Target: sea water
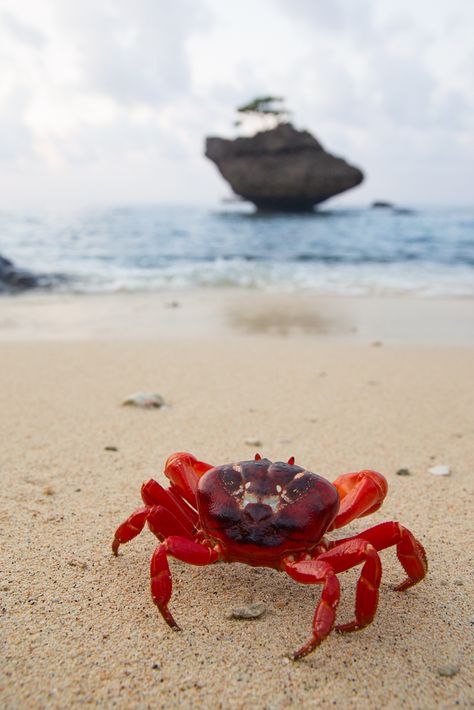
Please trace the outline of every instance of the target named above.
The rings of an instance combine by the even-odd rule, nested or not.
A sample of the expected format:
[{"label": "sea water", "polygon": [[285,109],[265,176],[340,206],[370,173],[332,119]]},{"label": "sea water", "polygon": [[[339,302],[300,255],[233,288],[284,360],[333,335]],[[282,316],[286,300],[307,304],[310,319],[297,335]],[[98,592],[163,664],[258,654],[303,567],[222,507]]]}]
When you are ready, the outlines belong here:
[{"label": "sea water", "polygon": [[474,208],[415,208],[410,210],[324,207],[310,214],[258,214],[243,206],[188,207],[136,206],[85,210],[65,213],[0,212],[0,254],[14,261],[16,265],[44,275],[49,289],[71,292],[103,292],[235,287],[277,290],[312,289],[322,294],[375,295],[415,294],[422,296],[474,296]]}]

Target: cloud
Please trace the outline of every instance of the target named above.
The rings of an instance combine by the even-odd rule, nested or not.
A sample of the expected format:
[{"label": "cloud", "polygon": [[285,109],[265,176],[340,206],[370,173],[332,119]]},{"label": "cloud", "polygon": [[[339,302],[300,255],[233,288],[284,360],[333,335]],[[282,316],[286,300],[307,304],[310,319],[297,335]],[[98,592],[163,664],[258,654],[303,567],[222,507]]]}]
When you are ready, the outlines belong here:
[{"label": "cloud", "polygon": [[309,23],[320,31],[334,33],[347,32],[354,36],[362,35],[366,36],[373,33],[373,24],[374,4],[373,0],[358,0],[354,2],[343,0],[332,0],[328,2],[324,0],[276,0],[277,5],[286,13],[290,14],[294,19]]},{"label": "cloud", "polygon": [[10,12],[6,11],[0,11],[0,25],[15,39],[19,42],[38,49],[44,47],[47,42],[45,35],[29,24],[21,20]]},{"label": "cloud", "polygon": [[[368,0],[354,3],[349,0],[336,0],[330,3],[319,0],[278,0],[279,9],[308,48],[305,64],[298,71],[293,85],[301,111],[307,116],[327,147],[342,150],[367,169],[368,179],[359,195],[384,186],[393,196],[409,190],[416,197],[417,192],[423,199],[442,198],[473,200],[465,186],[473,180],[474,140],[472,133],[472,116],[474,112],[474,93],[472,89],[473,57],[470,53],[469,24],[474,17],[473,4],[462,0],[455,0],[444,8],[422,0],[415,4],[405,0],[377,4]],[[443,181],[442,160],[451,167]],[[458,173],[452,181],[453,163],[458,164]]]},{"label": "cloud", "polygon": [[30,24],[24,21],[36,7],[26,0],[20,0],[16,14],[1,9],[6,0],[0,0],[0,69],[3,79],[0,89],[0,125],[4,144],[0,152],[0,163],[13,163],[27,159],[43,162],[46,169],[56,170],[88,161],[103,160],[121,153],[126,157],[141,152],[151,157],[175,155],[178,160],[187,137],[179,126],[178,107],[190,97],[192,79],[188,43],[192,37],[206,31],[211,23],[211,16],[205,6],[189,0],[176,0],[172,3],[162,0],[105,0],[100,3],[84,0],[79,3],[66,3],[61,0],[44,0],[42,13],[34,14]]},{"label": "cloud", "polygon": [[10,92],[4,97],[5,103],[5,107],[0,113],[0,164],[15,161],[20,158],[21,163],[34,157],[33,145],[31,132],[25,124],[19,118],[23,113],[29,101],[29,93],[19,88]]},{"label": "cloud", "polygon": [[[359,200],[383,188],[396,200],[408,184],[406,169],[418,178],[410,183],[410,190],[422,196],[467,194],[472,180],[473,57],[469,27],[474,5],[467,0],[450,0],[449,6],[422,0],[388,0],[382,4],[369,0],[243,0],[232,4],[217,0],[80,0],[0,0],[0,135],[0,183],[7,195],[35,197],[34,181],[25,181],[27,170],[53,197],[63,188],[84,201],[99,195],[123,200],[126,194],[154,199],[157,194],[185,199],[207,194],[210,199],[227,191],[214,170],[202,157],[204,135],[232,133],[233,109],[261,92],[285,95],[297,126],[312,129],[326,148],[365,168],[369,179],[353,198]],[[442,184],[442,160],[449,162],[456,179]],[[439,182],[433,189],[429,180],[435,165]]]},{"label": "cloud", "polygon": [[96,91],[109,97],[121,104],[138,103],[156,106],[168,103],[190,89],[191,75],[186,43],[191,36],[207,28],[210,22],[210,16],[204,5],[188,0],[136,0],[132,3],[127,0],[104,0],[100,3],[90,0],[66,4],[59,0],[56,6],[62,29],[66,31],[76,51],[81,75],[79,82],[83,89]]}]

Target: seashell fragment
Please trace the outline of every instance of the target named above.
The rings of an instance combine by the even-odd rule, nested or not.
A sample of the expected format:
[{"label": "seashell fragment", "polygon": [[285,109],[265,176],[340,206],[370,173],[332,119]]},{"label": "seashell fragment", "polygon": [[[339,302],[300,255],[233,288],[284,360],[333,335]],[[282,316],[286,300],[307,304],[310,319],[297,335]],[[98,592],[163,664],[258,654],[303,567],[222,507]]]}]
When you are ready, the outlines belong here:
[{"label": "seashell fragment", "polygon": [[451,474],[450,467],[447,465],[437,465],[428,469],[428,472],[434,475],[443,476],[447,476]]},{"label": "seashell fragment", "polygon": [[129,396],[122,404],[125,406],[133,406],[150,409],[153,408],[160,408],[166,405],[164,398],[159,393],[148,393],[138,392]]}]

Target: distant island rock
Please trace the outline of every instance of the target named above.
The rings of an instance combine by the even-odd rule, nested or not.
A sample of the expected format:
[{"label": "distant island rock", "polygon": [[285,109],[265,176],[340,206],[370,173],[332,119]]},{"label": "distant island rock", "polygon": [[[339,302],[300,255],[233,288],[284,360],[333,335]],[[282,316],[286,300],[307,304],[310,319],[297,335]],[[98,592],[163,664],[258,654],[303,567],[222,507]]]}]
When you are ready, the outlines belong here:
[{"label": "distant island rock", "polygon": [[383,200],[376,200],[370,204],[371,209],[379,209],[386,210],[398,215],[411,215],[416,214],[414,210],[410,208],[402,207],[398,206],[391,202]]},{"label": "distant island rock", "polygon": [[371,203],[371,207],[373,208],[392,209],[396,206],[391,202],[382,200],[376,200]]},{"label": "distant island rock", "polygon": [[211,137],[206,138],[205,155],[216,164],[224,179],[228,181],[234,193],[255,204],[257,209],[265,211],[307,211],[325,200],[360,184],[365,176],[360,169],[325,151],[321,144],[307,131],[298,131],[288,122],[269,130],[262,131],[251,137],[240,137],[233,140]]}]

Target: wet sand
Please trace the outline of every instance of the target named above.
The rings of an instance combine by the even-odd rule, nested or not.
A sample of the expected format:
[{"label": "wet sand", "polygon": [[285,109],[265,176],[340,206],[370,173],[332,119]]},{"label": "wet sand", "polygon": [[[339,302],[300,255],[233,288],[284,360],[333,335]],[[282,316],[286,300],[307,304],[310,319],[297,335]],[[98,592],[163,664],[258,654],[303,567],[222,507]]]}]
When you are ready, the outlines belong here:
[{"label": "wet sand", "polygon": [[[474,451],[472,308],[469,302],[399,301],[378,304],[339,300],[316,304],[311,299],[227,294],[220,299],[205,291],[199,299],[174,295],[100,298],[31,296],[0,301],[0,462],[2,483],[1,532],[2,663],[0,673],[0,705],[5,708],[115,707],[122,708],[410,708],[472,707],[474,699],[469,599],[473,596],[471,555]],[[277,461],[295,454],[297,462],[333,480],[340,472],[370,467],[383,472],[389,481],[388,499],[380,511],[343,529],[345,536],[385,520],[398,520],[411,529],[427,549],[430,576],[405,594],[391,589],[403,576],[393,549],[381,553],[384,568],[378,613],[372,625],[353,635],[333,635],[310,656],[294,664],[288,656],[307,639],[320,588],[296,584],[283,574],[236,564],[199,568],[171,561],[175,587],[170,607],[183,631],[175,633],[165,625],[149,597],[149,559],[157,542],[148,530],[112,556],[110,547],[115,527],[140,504],[139,485],[151,476],[163,483],[162,466],[170,452],[185,449],[214,464],[253,457],[256,448],[244,442],[257,438],[261,454]],[[136,390],[161,392],[170,407],[148,411],[119,406],[125,397]],[[339,622],[352,618],[358,569],[343,574]],[[252,622],[228,619],[231,608],[252,602],[264,602],[267,613]],[[428,473],[428,467],[448,463],[452,474],[442,478]],[[409,476],[396,475],[400,468],[409,468]]]}]

